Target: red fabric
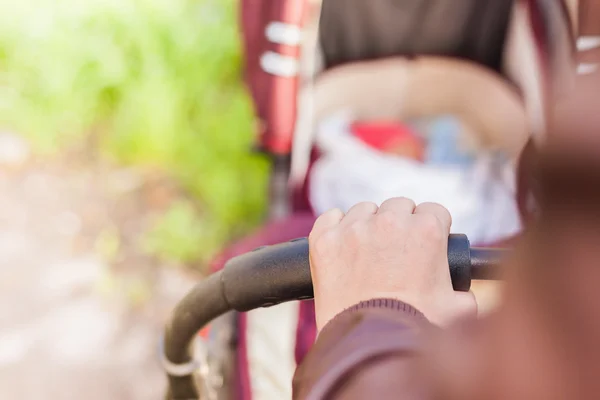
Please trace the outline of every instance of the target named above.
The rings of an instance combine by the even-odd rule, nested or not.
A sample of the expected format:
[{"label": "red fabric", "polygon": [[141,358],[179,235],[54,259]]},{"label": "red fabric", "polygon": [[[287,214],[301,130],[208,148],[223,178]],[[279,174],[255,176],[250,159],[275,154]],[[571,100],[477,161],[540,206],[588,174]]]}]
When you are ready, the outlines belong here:
[{"label": "red fabric", "polygon": [[354,122],[351,127],[352,134],[369,146],[379,150],[386,150],[391,148],[406,141],[411,141],[418,140],[418,136],[409,128],[405,125],[397,122]]},{"label": "red fabric", "polygon": [[420,161],[423,162],[425,155],[425,143],[420,137],[407,126],[399,122],[391,122],[383,121],[381,122],[356,122],[352,124],[351,129],[353,135],[358,138],[367,145],[377,150],[388,153],[395,154],[402,157]]},{"label": "red fabric", "polygon": [[257,134],[263,148],[273,154],[289,154],[291,150],[293,133],[296,115],[296,100],[298,88],[298,77],[289,77],[279,76],[265,72],[261,66],[261,56],[267,52],[271,52],[296,59],[300,59],[300,47],[272,43],[266,39],[265,30],[268,24],[273,21],[277,21],[302,26],[306,18],[307,4],[305,0],[280,1],[258,0],[241,0],[240,21],[242,29],[243,50],[245,62],[244,71],[246,83],[250,90],[256,113],[259,121]]}]

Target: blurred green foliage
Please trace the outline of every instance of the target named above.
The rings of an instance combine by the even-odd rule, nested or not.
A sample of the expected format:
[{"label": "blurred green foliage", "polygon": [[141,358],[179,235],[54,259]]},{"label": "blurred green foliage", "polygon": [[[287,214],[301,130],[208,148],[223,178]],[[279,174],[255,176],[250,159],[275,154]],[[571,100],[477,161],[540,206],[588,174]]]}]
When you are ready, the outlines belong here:
[{"label": "blurred green foliage", "polygon": [[148,253],[160,255],[169,260],[182,264],[190,263],[198,260],[198,248],[206,248],[213,249],[222,244],[215,240],[215,236],[209,231],[216,222],[207,223],[206,217],[199,213],[189,201],[179,200],[173,204],[165,214],[142,239],[141,245]]},{"label": "blurred green foliage", "polygon": [[[29,137],[39,151],[53,153],[85,137],[92,137],[103,155],[119,162],[160,168],[178,180],[199,204],[204,213],[193,220],[202,225],[199,229],[182,222],[181,204],[165,217],[175,228],[156,228],[173,242],[186,236],[187,229],[193,238],[201,228],[205,240],[192,256],[187,243],[172,252],[180,259],[206,257],[229,238],[257,222],[263,210],[267,163],[249,153],[252,141],[253,116],[250,100],[241,81],[241,58],[237,18],[238,0],[25,0],[19,2],[0,0],[0,126],[13,129]],[[167,255],[172,254],[169,243],[156,244],[160,234],[154,234],[151,248]]]},{"label": "blurred green foliage", "polygon": [[99,234],[96,239],[94,245],[95,253],[99,256],[105,261],[110,263],[114,261],[118,255],[121,247],[121,243],[118,231],[116,227],[112,226],[106,226]]}]

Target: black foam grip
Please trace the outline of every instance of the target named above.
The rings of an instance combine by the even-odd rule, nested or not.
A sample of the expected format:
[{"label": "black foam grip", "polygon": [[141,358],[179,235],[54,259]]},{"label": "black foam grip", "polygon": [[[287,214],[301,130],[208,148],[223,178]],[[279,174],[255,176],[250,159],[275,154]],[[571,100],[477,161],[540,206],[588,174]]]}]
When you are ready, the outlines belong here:
[{"label": "black foam grip", "polygon": [[[284,243],[259,248],[253,251],[231,259],[227,263],[223,271],[222,280],[223,291],[226,299],[232,308],[241,311],[247,311],[255,308],[272,306],[286,301],[308,299],[313,298],[313,291],[309,263],[309,250],[307,238],[301,238]],[[453,286],[456,291],[466,291],[470,290],[471,278],[470,245],[467,236],[460,234],[453,234],[449,236],[448,247],[448,258]]]},{"label": "black foam grip", "polygon": [[469,291],[471,284],[471,251],[469,239],[463,234],[450,234],[448,241],[448,261],[452,283],[455,291]]}]

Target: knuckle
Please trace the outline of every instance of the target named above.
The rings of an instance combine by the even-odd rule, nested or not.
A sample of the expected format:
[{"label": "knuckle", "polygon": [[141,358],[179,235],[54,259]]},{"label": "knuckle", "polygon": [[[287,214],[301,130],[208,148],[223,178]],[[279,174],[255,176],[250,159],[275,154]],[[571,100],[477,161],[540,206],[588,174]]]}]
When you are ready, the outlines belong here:
[{"label": "knuckle", "polygon": [[340,209],[338,208],[333,208],[326,211],[319,216],[318,217],[315,222],[315,225],[326,223],[329,220],[334,218],[341,213],[342,213]]},{"label": "knuckle", "polygon": [[378,206],[374,203],[372,202],[360,202],[353,206],[351,210],[355,212],[358,212],[362,214],[365,213],[369,213],[369,214],[377,210]]},{"label": "knuckle", "polygon": [[407,205],[413,205],[416,203],[411,198],[405,197],[398,197],[393,199],[392,200],[392,201],[396,201],[399,203],[401,203]]},{"label": "knuckle", "polygon": [[409,201],[411,201],[409,198],[401,196],[396,196],[398,197],[391,197],[384,201],[384,203],[390,204],[391,203],[401,203]]},{"label": "knuckle", "polygon": [[379,205],[374,202],[364,202],[369,205],[367,206],[371,209],[378,210],[379,206]]},{"label": "knuckle", "polygon": [[428,203],[430,207],[434,210],[435,210],[438,215],[444,215],[445,218],[449,220],[451,219],[451,215],[448,209],[441,204],[440,203],[430,202],[432,203]]},{"label": "knuckle", "polygon": [[424,214],[416,214],[417,220],[416,224],[415,229],[422,239],[434,242],[438,242],[448,238],[444,238],[444,229],[440,220],[433,214],[426,213]]},{"label": "knuckle", "polygon": [[359,203],[356,205],[365,208],[370,208],[377,207],[377,206],[374,202],[368,201],[364,201]]},{"label": "knuckle", "polygon": [[344,215],[344,213],[340,208],[336,207],[331,209],[330,209],[324,214],[327,214],[328,218],[330,216],[334,216],[337,218]]},{"label": "knuckle", "polygon": [[386,200],[381,204],[387,208],[406,210],[410,209],[415,207],[415,203],[412,199],[405,197],[393,197]]},{"label": "knuckle", "polygon": [[365,230],[366,228],[364,223],[360,221],[356,221],[348,225],[347,230],[348,235],[353,238],[360,238],[364,236]]},{"label": "knuckle", "polygon": [[444,208],[443,206],[438,203],[434,202],[422,202],[424,203],[420,203],[417,207],[422,209],[424,208],[430,211],[434,209],[438,210],[436,209]]},{"label": "knuckle", "polygon": [[398,227],[400,222],[398,216],[391,212],[383,212],[377,214],[376,219],[377,226],[384,229],[393,229]]}]

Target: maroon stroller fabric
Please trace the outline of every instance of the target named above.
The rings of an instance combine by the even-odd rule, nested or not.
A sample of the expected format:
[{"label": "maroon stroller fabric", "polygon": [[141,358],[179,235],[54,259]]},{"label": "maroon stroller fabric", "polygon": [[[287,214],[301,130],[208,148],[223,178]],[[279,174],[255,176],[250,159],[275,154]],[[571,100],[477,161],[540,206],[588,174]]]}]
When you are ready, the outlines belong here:
[{"label": "maroon stroller fabric", "polygon": [[[290,32],[280,33],[285,30],[300,31],[307,16],[308,0],[242,0],[240,16],[245,60],[245,78],[254,102],[256,114],[259,122],[258,131],[262,148],[272,155],[290,155],[293,132],[295,124],[298,77],[281,72],[274,72],[279,68],[272,65],[294,63],[300,59],[300,43],[295,44],[289,39]],[[279,32],[279,36],[268,37],[269,28]],[[275,70],[264,70],[269,64]]]}]

